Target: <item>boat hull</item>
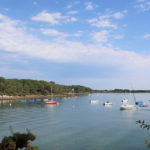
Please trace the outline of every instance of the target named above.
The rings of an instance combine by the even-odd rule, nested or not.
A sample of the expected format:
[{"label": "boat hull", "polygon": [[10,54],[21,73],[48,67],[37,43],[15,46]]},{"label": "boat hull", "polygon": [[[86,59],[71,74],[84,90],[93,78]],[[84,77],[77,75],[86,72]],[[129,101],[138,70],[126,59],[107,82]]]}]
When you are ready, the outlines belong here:
[{"label": "boat hull", "polygon": [[53,101],[49,102],[45,102],[46,105],[56,105],[58,103],[56,101]]},{"label": "boat hull", "polygon": [[100,102],[97,100],[90,100],[90,103],[93,104],[98,104]]},{"label": "boat hull", "polygon": [[111,106],[113,104],[110,102],[106,102],[102,104],[105,106]]},{"label": "boat hull", "polygon": [[120,110],[132,110],[137,108],[133,105],[121,105]]}]

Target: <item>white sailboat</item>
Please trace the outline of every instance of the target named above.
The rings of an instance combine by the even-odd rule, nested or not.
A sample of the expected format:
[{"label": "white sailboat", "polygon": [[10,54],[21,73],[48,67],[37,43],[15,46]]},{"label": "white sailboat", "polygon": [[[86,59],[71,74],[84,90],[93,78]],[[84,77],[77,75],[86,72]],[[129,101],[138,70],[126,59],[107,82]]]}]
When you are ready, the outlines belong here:
[{"label": "white sailboat", "polygon": [[[123,99],[122,101],[122,105],[120,106],[120,110],[132,110],[136,109],[136,105],[132,105],[128,103],[128,99]],[[131,92],[130,93],[131,95]]]},{"label": "white sailboat", "polygon": [[136,109],[136,106],[135,105],[127,104],[123,104],[120,106],[120,110],[131,110]]}]

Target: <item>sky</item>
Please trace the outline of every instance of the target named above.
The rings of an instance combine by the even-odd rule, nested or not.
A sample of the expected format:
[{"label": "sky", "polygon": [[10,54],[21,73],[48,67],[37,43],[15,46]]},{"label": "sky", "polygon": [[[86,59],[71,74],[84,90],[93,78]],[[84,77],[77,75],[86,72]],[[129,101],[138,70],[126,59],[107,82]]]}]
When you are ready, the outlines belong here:
[{"label": "sky", "polygon": [[131,83],[134,89],[150,89],[150,0],[76,0],[0,0],[0,76],[7,78],[16,78],[20,79],[25,78],[38,80],[53,81],[59,84],[72,85],[81,85],[100,90],[120,88],[124,89],[128,88],[129,90]]}]

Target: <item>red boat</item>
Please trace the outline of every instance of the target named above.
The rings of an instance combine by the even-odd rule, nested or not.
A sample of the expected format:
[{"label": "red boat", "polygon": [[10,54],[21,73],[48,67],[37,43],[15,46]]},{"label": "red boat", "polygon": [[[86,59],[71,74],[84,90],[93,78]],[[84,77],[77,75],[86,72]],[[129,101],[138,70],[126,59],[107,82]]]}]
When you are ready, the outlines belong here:
[{"label": "red boat", "polygon": [[56,105],[57,103],[57,101],[47,101],[49,102],[45,102],[45,104],[52,105]]}]

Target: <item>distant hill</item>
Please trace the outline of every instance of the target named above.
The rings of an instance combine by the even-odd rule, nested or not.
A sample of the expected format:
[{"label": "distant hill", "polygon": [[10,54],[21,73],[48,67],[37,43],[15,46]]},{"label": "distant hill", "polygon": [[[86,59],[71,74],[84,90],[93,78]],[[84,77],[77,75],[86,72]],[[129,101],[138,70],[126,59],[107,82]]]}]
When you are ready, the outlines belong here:
[{"label": "distant hill", "polygon": [[79,85],[73,85],[69,86],[65,85],[57,84],[56,83],[51,81],[49,82],[43,80],[39,80],[25,79],[5,79],[4,77],[0,77],[0,95],[21,95],[19,96],[26,95],[50,95],[51,93],[55,94],[72,93],[91,93],[93,90],[91,88]]}]

